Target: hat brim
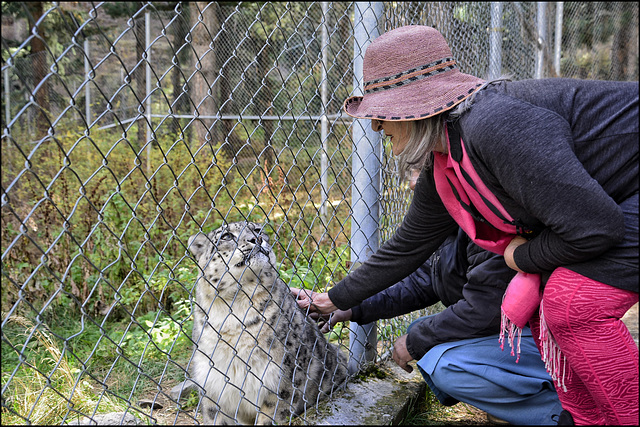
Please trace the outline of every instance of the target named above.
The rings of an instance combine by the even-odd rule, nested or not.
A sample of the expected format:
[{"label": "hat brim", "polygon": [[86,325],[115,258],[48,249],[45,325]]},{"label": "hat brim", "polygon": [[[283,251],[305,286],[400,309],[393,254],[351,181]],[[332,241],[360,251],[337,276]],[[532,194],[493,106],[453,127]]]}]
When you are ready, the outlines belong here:
[{"label": "hat brim", "polygon": [[485,81],[477,77],[462,73],[458,69],[454,70],[401,86],[388,89],[377,92],[368,93],[363,96],[354,96],[345,100],[343,107],[346,113],[351,117],[363,119],[375,119],[393,121],[410,121],[423,119],[437,115],[453,108],[474,93]]}]

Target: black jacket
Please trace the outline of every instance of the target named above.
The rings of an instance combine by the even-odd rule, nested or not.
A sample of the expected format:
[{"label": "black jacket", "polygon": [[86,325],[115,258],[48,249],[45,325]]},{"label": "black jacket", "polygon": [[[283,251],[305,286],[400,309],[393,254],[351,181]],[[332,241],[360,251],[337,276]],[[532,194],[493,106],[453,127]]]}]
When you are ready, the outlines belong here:
[{"label": "black jacket", "polygon": [[361,324],[394,317],[427,307],[441,301],[446,309],[423,320],[412,328],[407,339],[407,349],[414,359],[419,359],[429,350],[438,344],[465,339],[486,336],[498,333],[500,328],[500,308],[503,295],[509,282],[516,272],[507,266],[503,257],[482,249],[473,243],[461,229],[447,238],[437,251],[417,270],[406,278],[387,289],[363,301],[360,305],[352,307],[352,320]]}]

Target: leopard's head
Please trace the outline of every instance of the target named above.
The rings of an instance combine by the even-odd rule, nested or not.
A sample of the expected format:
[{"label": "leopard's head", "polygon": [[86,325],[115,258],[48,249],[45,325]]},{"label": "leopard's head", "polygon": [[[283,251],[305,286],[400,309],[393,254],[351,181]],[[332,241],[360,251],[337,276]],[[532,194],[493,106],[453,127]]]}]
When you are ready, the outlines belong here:
[{"label": "leopard's head", "polygon": [[275,271],[275,255],[269,243],[269,237],[263,230],[263,225],[244,221],[226,224],[207,234],[199,233],[189,238],[188,245],[190,250],[198,262],[206,277],[215,282],[228,273],[238,281],[242,276],[253,275],[258,277],[265,272]]}]

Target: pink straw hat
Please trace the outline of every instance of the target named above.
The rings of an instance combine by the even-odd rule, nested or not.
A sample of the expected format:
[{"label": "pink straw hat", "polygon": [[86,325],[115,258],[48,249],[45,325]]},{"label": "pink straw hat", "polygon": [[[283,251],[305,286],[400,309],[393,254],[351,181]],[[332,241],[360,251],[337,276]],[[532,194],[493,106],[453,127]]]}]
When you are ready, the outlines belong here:
[{"label": "pink straw hat", "polygon": [[409,121],[427,118],[451,109],[477,90],[485,81],[479,78],[460,72],[445,39],[435,28],[411,25],[398,28],[383,34],[374,40],[366,50],[363,63],[364,81],[364,96],[354,96],[345,100],[344,107],[347,114],[355,118],[397,121]]}]

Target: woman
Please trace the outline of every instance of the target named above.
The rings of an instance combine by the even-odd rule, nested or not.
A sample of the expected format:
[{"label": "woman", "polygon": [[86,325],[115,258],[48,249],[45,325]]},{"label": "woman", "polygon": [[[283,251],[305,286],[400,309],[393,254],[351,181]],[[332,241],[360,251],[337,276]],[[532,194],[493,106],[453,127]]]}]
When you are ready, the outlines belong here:
[{"label": "woman", "polygon": [[[477,242],[492,243],[513,270],[539,276],[544,287],[539,313],[528,319],[538,346],[552,374],[563,407],[577,424],[638,424],[638,350],[621,318],[638,299],[638,83],[559,79],[489,82],[460,72],[442,35],[432,27],[406,26],[381,35],[368,47],[364,60],[364,96],[346,99],[344,109],[352,117],[372,119],[372,127],[388,136],[403,171],[422,168],[410,209],[394,236],[356,270],[324,294],[298,294],[300,307],[323,313],[348,309],[412,273],[435,251],[458,224]],[[396,343],[393,357],[401,366],[421,352],[408,340]],[[553,359],[549,341],[561,357]],[[470,182],[486,189],[469,189]],[[495,218],[505,216],[503,227]],[[467,164],[465,173],[456,165]]]}]

